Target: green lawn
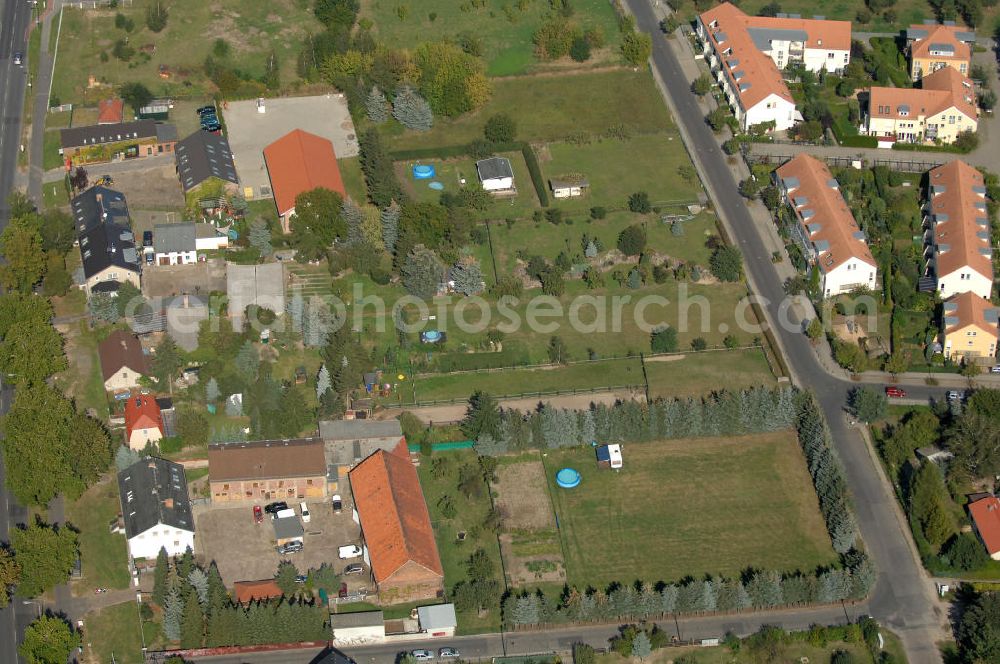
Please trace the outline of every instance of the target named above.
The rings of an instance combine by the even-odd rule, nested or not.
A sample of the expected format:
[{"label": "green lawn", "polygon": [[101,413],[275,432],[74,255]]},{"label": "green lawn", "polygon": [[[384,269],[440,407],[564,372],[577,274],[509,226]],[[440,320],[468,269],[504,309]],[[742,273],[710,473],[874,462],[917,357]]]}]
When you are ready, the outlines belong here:
[{"label": "green lawn", "polygon": [[58,153],[61,146],[61,140],[60,131],[56,129],[44,131],[43,140],[43,162],[42,166],[44,170],[48,170],[58,168],[64,164],[63,157]]},{"label": "green lawn", "polygon": [[637,72],[625,68],[606,71],[547,76],[531,76],[496,79],[492,80],[494,91],[490,100],[481,110],[452,119],[436,118],[434,127],[428,132],[405,131],[397,124],[389,126],[398,133],[389,142],[392,149],[433,148],[452,145],[464,145],[481,136],[485,120],[496,113],[507,113],[517,121],[517,139],[532,141],[557,141],[582,133],[594,136],[603,135],[611,128],[621,125],[634,134],[657,132],[672,127],[673,123],[650,73],[644,69]]},{"label": "green lawn", "polygon": [[[175,0],[170,3],[168,26],[157,35],[145,27],[146,3],[119,3],[118,9],[64,9],[58,59],[52,93],[63,103],[91,103],[109,94],[106,88],[88,89],[88,76],[93,75],[112,86],[131,81],[143,82],[157,96],[187,97],[205,94],[211,90],[203,73],[203,64],[218,36],[226,39],[230,46],[229,60],[242,71],[256,77],[264,73],[266,61],[273,49],[281,68],[281,78],[286,84],[296,79],[296,58],[305,34],[320,31],[322,26],[314,17],[311,4],[297,0],[278,0],[262,3],[249,3],[238,0],[221,0],[209,3],[198,0]],[[127,63],[111,55],[115,41],[126,37],[137,52]],[[115,12],[121,12],[134,21],[136,29],[130,34],[114,27]],[[168,80],[159,77],[159,65],[167,66],[172,74]],[[147,46],[155,47],[155,53],[147,57],[140,51]],[[108,54],[108,62],[101,63],[101,52]]]},{"label": "green lawn", "polygon": [[[503,592],[503,583],[501,574],[499,545],[495,534],[480,527],[490,510],[490,502],[487,486],[483,483],[479,495],[467,497],[457,489],[459,469],[468,464],[478,467],[477,456],[473,450],[458,450],[435,454],[432,458],[422,457],[418,470],[425,500],[428,506],[445,575],[446,594],[450,592],[456,583],[467,580],[466,563],[471,555],[481,547],[487,552],[495,564],[496,578]],[[458,616],[460,633],[469,633],[497,631],[500,625],[499,609],[495,608],[482,617],[473,612],[460,612]],[[450,519],[444,518],[437,505],[444,495],[449,495],[458,508],[456,516]],[[440,459],[442,471],[432,472],[436,459]],[[457,541],[457,534],[460,530],[467,533],[465,541]]]},{"label": "green lawn", "polygon": [[[619,473],[597,468],[591,448],[550,450],[544,461],[563,540],[569,582],[582,588],[591,585],[601,588],[613,582],[679,580],[688,576],[737,575],[750,566],[765,569],[813,571],[817,566],[834,564],[837,560],[818,509],[818,502],[794,432],[783,432],[725,439],[693,439],[628,445],[624,450],[624,468]],[[554,485],[555,471],[568,465],[582,473],[582,485],[569,491]]]},{"label": "green lawn", "polygon": [[[403,184],[404,190],[416,201],[437,202],[440,198],[442,191],[456,193],[464,186],[478,182],[476,159],[470,157],[442,160],[415,160],[395,163],[397,176]],[[484,218],[527,218],[540,206],[523,154],[519,152],[508,152],[498,154],[510,160],[514,176],[514,181],[517,192],[516,196],[495,198],[489,208],[479,215]],[[418,163],[435,166],[435,178],[431,180],[414,180],[412,176],[412,167]],[[444,186],[444,190],[433,190],[427,185],[432,181],[439,182]],[[466,185],[460,183],[464,177]]]},{"label": "green lawn", "polygon": [[[423,41],[452,39],[463,32],[471,33],[481,40],[490,75],[502,76],[520,73],[532,68],[537,63],[533,51],[532,36],[545,19],[550,6],[547,1],[537,0],[518,3],[499,0],[485,0],[479,8],[472,3],[453,0],[366,0],[362,5],[361,16],[374,21],[376,36],[386,44],[413,46]],[[573,4],[573,21],[583,28],[600,26],[609,45],[595,53],[588,64],[620,60],[617,49],[620,42],[615,12],[607,0],[576,0]]]},{"label": "green lawn", "polygon": [[[696,202],[700,189],[695,172],[679,137],[674,131],[635,136],[626,140],[603,138],[581,145],[563,142],[550,144],[540,155],[545,180],[556,179],[570,175],[581,175],[588,180],[589,189],[584,196],[552,201],[553,205],[571,211],[587,212],[593,206],[604,206],[608,208],[626,208],[629,194],[638,191],[647,191],[654,205]],[[677,174],[680,166],[690,166],[692,181],[685,180]]]},{"label": "green lawn", "polygon": [[43,209],[68,206],[69,202],[63,182],[55,182],[53,183],[46,183],[42,185],[43,203]]},{"label": "green lawn", "polygon": [[644,382],[639,357],[626,359],[589,362],[554,368],[546,367],[534,369],[514,369],[488,373],[464,374],[445,374],[425,376],[414,379],[416,396],[419,401],[467,398],[473,389],[483,390],[496,397],[522,394],[526,392],[600,388],[632,385],[644,390]]},{"label": "green lawn", "polygon": [[[113,661],[117,664],[142,664],[144,660],[142,649],[144,641],[139,632],[139,619],[138,608],[135,602],[130,601],[86,614],[84,618],[84,633],[83,642],[88,661],[108,664]],[[145,622],[143,626],[143,634],[147,647],[160,636],[160,628],[157,623]]]},{"label": "green lawn", "polygon": [[347,194],[351,197],[360,202],[364,202],[367,197],[367,192],[363,174],[358,157],[350,157],[348,158],[338,158],[338,164]]},{"label": "green lawn", "polygon": [[654,358],[646,358],[646,370],[651,398],[697,396],[723,389],[736,390],[759,385],[774,386],[776,382],[762,350],[757,348],[729,351],[714,351],[703,353],[687,353],[681,359],[661,362]]},{"label": "green lawn", "polygon": [[127,565],[127,544],[123,535],[109,533],[109,524],[120,511],[120,506],[116,483],[113,479],[90,488],[82,497],[68,507],[67,520],[79,529],[82,566],[84,579],[78,584],[82,593],[90,593],[95,586],[120,589],[128,588],[130,580]]},{"label": "green lawn", "polygon": [[[896,20],[889,24],[882,15],[874,15],[871,23],[863,24],[855,22],[858,11],[866,6],[863,0],[835,0],[832,4],[816,5],[808,0],[783,0],[780,4],[782,12],[799,13],[804,17],[819,15],[831,20],[845,20],[854,21],[854,31],[874,32],[893,31],[905,28],[912,24],[922,24],[923,19],[934,19],[933,10],[925,0],[900,0],[891,7],[896,15]],[[771,0],[748,0],[739,6],[749,15],[754,15]],[[985,9],[984,13],[990,12],[990,9]]]}]

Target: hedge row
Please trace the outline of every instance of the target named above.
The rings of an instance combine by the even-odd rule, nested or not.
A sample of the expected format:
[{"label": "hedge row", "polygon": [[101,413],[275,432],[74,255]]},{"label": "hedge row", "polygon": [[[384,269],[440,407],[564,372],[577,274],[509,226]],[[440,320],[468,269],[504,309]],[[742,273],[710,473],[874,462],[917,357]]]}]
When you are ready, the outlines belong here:
[{"label": "hedge row", "polygon": [[871,136],[855,135],[853,136],[845,136],[842,138],[838,138],[840,145],[844,147],[873,148],[878,148],[878,143],[877,138]]},{"label": "hedge row", "polygon": [[543,208],[549,206],[549,201],[547,189],[534,151],[530,144],[525,143],[521,151],[530,174],[539,202]]},{"label": "hedge row", "polygon": [[[391,151],[391,158],[395,161],[417,160],[424,159],[444,159],[471,156],[471,144],[439,147],[419,148],[404,150]],[[521,151],[527,144],[523,142],[511,142],[513,143],[494,144],[493,148],[496,153]]]}]

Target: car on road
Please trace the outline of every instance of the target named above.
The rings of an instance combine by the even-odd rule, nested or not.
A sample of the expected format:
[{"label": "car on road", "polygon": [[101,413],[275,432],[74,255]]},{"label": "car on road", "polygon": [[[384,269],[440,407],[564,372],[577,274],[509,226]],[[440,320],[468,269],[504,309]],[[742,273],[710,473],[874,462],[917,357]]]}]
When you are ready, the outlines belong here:
[{"label": "car on road", "polygon": [[449,647],[444,647],[439,649],[439,658],[461,658],[461,653],[457,649]]},{"label": "car on road", "polygon": [[341,496],[339,494],[335,494],[332,498],[332,507],[335,514],[341,513],[343,505]]},{"label": "car on road", "polygon": [[14,65],[19,66],[23,65],[23,56],[21,52],[15,52],[13,55],[13,59]]},{"label": "car on road", "polygon": [[263,520],[263,512],[261,506],[257,505],[253,505],[253,516],[255,523],[260,524]]},{"label": "car on road", "polygon": [[309,523],[311,520],[311,516],[307,504],[304,502],[300,502],[300,508],[301,518],[304,523]]},{"label": "car on road", "polygon": [[434,659],[434,655],[432,651],[423,649],[411,650],[411,654],[413,658],[419,661],[425,661]]},{"label": "car on road", "polygon": [[363,553],[361,547],[354,545],[339,546],[338,554],[340,559],[348,559],[360,557]]},{"label": "car on road", "polygon": [[966,396],[964,392],[956,390],[949,390],[946,395],[948,401],[964,401]]},{"label": "car on road", "polygon": [[280,501],[276,502],[273,502],[264,507],[264,512],[273,515],[280,511],[288,508],[286,501]]},{"label": "car on road", "polygon": [[359,574],[363,573],[364,569],[363,565],[358,563],[354,563],[346,566],[344,570],[344,575],[350,575]]},{"label": "car on road", "polygon": [[905,390],[897,386],[889,386],[885,388],[885,393],[887,397],[892,398],[905,398],[906,394]]},{"label": "car on road", "polygon": [[277,546],[276,549],[279,554],[285,555],[296,552],[302,551],[303,547],[303,542],[297,541],[291,541]]},{"label": "car on road", "polygon": [[990,373],[999,374],[1000,374],[1000,365],[995,365],[990,368]]}]

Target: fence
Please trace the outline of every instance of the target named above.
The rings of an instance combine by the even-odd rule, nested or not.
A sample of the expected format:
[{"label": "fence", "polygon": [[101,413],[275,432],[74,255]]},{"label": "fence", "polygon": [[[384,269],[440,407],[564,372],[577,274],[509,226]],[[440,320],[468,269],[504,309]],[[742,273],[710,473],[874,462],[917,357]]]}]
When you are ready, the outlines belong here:
[{"label": "fence", "polygon": [[[583,394],[592,394],[604,392],[626,391],[645,394],[646,390],[645,385],[617,385],[615,386],[602,386],[583,388],[573,388],[554,390],[527,392],[514,394],[490,395],[497,400],[507,400]],[[458,397],[454,398],[422,401],[416,401],[409,403],[392,404],[393,407],[406,408],[428,407],[442,405],[454,405],[468,403],[468,397]]]},{"label": "fence", "polygon": [[[847,156],[815,155],[828,163],[832,167],[853,167],[855,161],[860,161],[863,167],[885,166],[894,171],[914,173],[922,173],[942,165],[947,160],[934,161],[868,158],[863,155]],[[796,156],[792,154],[768,154],[752,153],[744,151],[744,158],[748,167],[758,164],[782,164]]]}]

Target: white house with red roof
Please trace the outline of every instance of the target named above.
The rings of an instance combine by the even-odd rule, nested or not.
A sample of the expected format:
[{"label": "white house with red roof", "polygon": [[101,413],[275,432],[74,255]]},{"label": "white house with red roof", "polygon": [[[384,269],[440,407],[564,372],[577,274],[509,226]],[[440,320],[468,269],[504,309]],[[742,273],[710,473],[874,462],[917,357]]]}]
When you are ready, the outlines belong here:
[{"label": "white house with red roof", "polygon": [[1000,500],[995,496],[990,496],[974,501],[968,506],[975,530],[984,544],[990,557],[994,560],[1000,561]]},{"label": "white house with red roof", "polygon": [[131,449],[138,450],[145,449],[148,444],[157,442],[164,437],[164,426],[160,407],[152,396],[147,394],[140,394],[129,397],[125,405],[125,423],[127,443]]}]

